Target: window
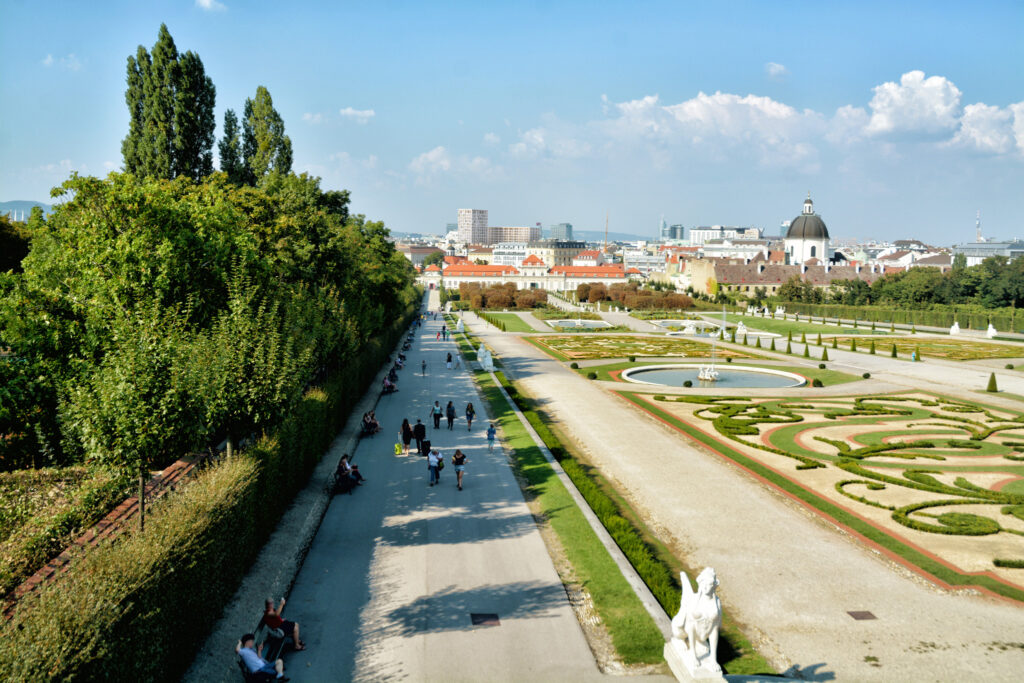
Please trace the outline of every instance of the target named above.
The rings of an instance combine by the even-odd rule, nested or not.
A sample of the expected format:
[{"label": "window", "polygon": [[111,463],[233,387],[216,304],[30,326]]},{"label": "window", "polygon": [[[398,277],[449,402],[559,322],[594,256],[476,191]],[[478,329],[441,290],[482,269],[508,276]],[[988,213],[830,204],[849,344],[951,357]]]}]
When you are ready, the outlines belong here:
[{"label": "window", "polygon": [[810,253],[810,257],[812,257],[812,258],[816,257],[816,246],[811,246]]}]

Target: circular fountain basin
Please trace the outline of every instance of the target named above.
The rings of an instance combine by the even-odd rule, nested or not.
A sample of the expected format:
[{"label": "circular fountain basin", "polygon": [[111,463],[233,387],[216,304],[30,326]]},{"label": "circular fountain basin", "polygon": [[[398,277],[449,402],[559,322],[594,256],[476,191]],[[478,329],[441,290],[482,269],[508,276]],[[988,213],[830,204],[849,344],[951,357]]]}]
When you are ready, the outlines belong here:
[{"label": "circular fountain basin", "polygon": [[715,368],[719,374],[718,381],[702,381],[697,378],[701,366],[694,364],[675,364],[671,365],[653,365],[631,368],[621,373],[621,378],[629,382],[670,387],[683,387],[685,381],[690,380],[695,387],[748,388],[793,388],[806,384],[806,379],[796,374],[774,369],[728,364],[716,364]]},{"label": "circular fountain basin", "polygon": [[611,323],[601,320],[584,320],[564,319],[562,320],[556,320],[548,321],[549,325],[564,328],[585,328],[598,329],[612,327]]}]

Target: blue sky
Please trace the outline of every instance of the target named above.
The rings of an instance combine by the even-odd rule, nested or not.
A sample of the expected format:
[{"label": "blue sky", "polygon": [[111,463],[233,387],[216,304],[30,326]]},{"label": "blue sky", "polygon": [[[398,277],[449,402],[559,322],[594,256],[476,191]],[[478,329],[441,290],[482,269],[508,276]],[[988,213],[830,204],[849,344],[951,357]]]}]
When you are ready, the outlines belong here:
[{"label": "blue sky", "polygon": [[321,176],[325,187],[351,189],[354,209],[401,231],[440,231],[460,207],[487,208],[494,225],[571,222],[579,229],[602,229],[607,211],[612,230],[653,236],[662,213],[670,223],[760,225],[775,233],[780,222],[797,215],[808,190],[835,237],[914,238],[941,244],[972,240],[975,211],[981,209],[984,233],[992,238],[1024,237],[1024,2],[506,2],[290,2],[183,0],[172,2],[0,2],[0,200],[41,199],[72,170],[101,176],[118,167],[128,119],[123,97],[126,59],[140,45],[153,46],[160,22],[166,22],[180,51],[196,50],[217,87],[218,123],[228,107],[239,110],[258,85],[268,86],[294,144],[295,169]]}]

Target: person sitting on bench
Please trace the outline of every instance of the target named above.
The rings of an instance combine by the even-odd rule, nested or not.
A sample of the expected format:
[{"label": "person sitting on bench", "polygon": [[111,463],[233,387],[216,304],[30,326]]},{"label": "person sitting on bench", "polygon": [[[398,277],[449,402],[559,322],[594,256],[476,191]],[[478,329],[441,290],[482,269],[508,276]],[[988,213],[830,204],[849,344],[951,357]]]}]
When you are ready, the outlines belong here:
[{"label": "person sitting on bench", "polygon": [[350,464],[348,454],[344,454],[341,459],[336,469],[336,485],[345,490],[349,490],[353,486],[360,485],[365,479],[359,471],[358,466]]},{"label": "person sitting on bench", "polygon": [[397,391],[397,387],[389,378],[385,377],[383,381],[383,393],[386,394],[393,393]]},{"label": "person sitting on bench", "polygon": [[268,681],[275,680],[283,683],[289,680],[284,674],[284,667],[283,660],[279,658],[272,664],[263,659],[260,655],[262,647],[255,649],[255,636],[251,633],[245,633],[235,646],[236,653],[243,661],[253,680],[258,681]]},{"label": "person sitting on bench", "polygon": [[281,614],[286,603],[286,599],[282,597],[276,610],[274,609],[273,600],[269,598],[265,600],[265,611],[261,622],[271,629],[280,629],[285,635],[285,637],[291,637],[295,645],[294,649],[298,651],[306,649],[305,644],[300,640],[299,633],[299,625],[295,622],[283,618]]}]

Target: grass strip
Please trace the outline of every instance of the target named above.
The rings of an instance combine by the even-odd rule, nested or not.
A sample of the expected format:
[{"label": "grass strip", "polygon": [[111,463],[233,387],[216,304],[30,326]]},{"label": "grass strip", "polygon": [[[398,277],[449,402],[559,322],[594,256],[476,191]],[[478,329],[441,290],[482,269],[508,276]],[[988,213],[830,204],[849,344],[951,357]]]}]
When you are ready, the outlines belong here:
[{"label": "grass strip", "polygon": [[486,312],[488,322],[498,321],[502,325],[495,325],[506,332],[532,332],[536,331],[515,313],[496,313]]},{"label": "grass strip", "polygon": [[[543,516],[557,536],[573,569],[577,581],[588,591],[622,661],[632,664],[661,662],[664,640],[659,630],[629,585],[540,450],[529,435],[489,374],[475,369],[473,374],[495,422],[500,425],[504,443],[512,450],[514,467],[526,485],[525,493],[537,503]],[[480,345],[464,334],[456,337],[463,355]]]},{"label": "grass strip", "polygon": [[895,538],[884,531],[824,499],[755,460],[733,449],[727,444],[692,427],[685,422],[649,403],[638,395],[628,392],[618,392],[621,396],[638,407],[652,414],[678,429],[696,441],[723,455],[803,502],[889,551],[916,567],[951,586],[975,586],[1017,601],[1024,601],[1024,590],[1010,586],[990,577],[962,574]]}]

